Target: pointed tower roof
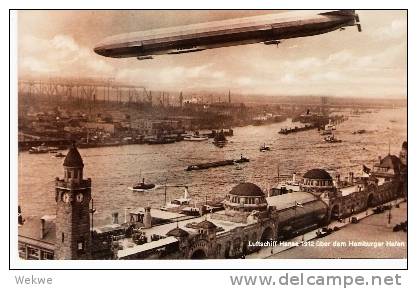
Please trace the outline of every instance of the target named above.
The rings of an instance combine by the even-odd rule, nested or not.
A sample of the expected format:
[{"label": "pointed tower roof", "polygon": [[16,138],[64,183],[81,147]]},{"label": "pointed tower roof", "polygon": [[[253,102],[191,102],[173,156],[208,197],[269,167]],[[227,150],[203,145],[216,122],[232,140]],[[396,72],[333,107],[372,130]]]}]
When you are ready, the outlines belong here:
[{"label": "pointed tower roof", "polygon": [[68,167],[84,167],[83,161],[81,156],[79,152],[76,147],[75,142],[71,145],[71,146],[68,152],[64,161],[63,166]]}]

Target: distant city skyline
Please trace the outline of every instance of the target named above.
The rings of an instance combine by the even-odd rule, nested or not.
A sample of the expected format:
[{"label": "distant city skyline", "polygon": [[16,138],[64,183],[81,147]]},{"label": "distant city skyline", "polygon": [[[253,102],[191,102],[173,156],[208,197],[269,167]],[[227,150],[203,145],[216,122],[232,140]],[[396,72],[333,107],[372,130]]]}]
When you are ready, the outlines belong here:
[{"label": "distant city skyline", "polygon": [[118,80],[145,86],[151,90],[189,91],[204,91],[221,92],[229,90],[239,94],[289,95],[319,95],[349,97],[390,98],[405,98],[407,85],[407,11],[376,10],[358,11],[364,32],[359,33],[355,27],[322,35],[283,41],[279,48],[258,44],[216,49],[182,55],[162,56],[149,61],[138,61],[134,59],[112,59],[99,56],[93,52],[93,46],[106,37],[121,33],[202,22],[270,13],[280,13],[280,11],[127,11],[18,11],[18,61],[19,77],[31,76],[40,77],[113,77]]}]

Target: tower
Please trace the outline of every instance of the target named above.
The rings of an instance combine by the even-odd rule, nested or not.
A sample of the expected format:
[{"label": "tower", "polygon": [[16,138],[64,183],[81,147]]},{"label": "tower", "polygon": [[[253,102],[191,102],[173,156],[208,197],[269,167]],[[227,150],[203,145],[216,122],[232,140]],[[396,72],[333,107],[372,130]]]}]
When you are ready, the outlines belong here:
[{"label": "tower", "polygon": [[408,146],[407,141],[404,141],[402,145],[402,148],[399,154],[399,159],[400,157],[401,162],[403,165],[407,165],[408,148]]},{"label": "tower", "polygon": [[56,213],[56,232],[55,259],[91,259],[91,241],[90,224],[89,205],[91,198],[91,178],[83,179],[83,161],[74,143],[69,150],[63,164],[64,170],[64,179],[56,178],[55,185]]}]

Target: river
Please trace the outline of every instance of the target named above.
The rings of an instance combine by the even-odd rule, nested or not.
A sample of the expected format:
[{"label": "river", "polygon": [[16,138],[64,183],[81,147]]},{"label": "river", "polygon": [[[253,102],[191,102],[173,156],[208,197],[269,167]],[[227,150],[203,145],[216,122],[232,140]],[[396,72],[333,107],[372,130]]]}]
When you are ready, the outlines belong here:
[{"label": "river", "polygon": [[[160,145],[129,145],[114,147],[79,149],[84,161],[84,176],[92,178],[92,191],[96,213],[94,217],[96,225],[110,222],[112,212],[118,212],[122,217],[126,208],[131,208],[148,205],[159,208],[164,202],[164,184],[173,185],[188,185],[191,197],[197,202],[214,197],[222,197],[235,185],[241,182],[252,182],[267,190],[276,183],[277,167],[281,174],[291,174],[296,171],[299,177],[309,169],[322,167],[334,176],[338,172],[344,177],[349,172],[361,173],[363,163],[370,168],[378,156],[387,156],[390,147],[392,154],[398,155],[403,141],[407,140],[407,108],[382,110],[372,113],[366,113],[350,118],[337,126],[335,137],[344,141],[340,143],[325,143],[316,130],[301,132],[282,136],[277,132],[282,128],[296,125],[290,121],[262,126],[247,126],[234,129],[234,136],[229,138],[229,143],[223,148],[216,147],[210,142],[183,142]],[[19,163],[18,182],[19,203],[24,216],[33,215],[55,214],[54,177],[63,177],[63,160],[47,154],[32,154],[20,151],[18,159]],[[241,154],[250,158],[250,162],[243,165],[240,171],[231,166],[213,168],[208,170],[188,172],[184,170],[188,165],[203,162],[239,158]],[[150,192],[133,192],[127,188],[139,181],[140,175],[147,181],[162,186]],[[168,201],[183,195],[183,188],[168,187],[167,192]],[[272,148],[270,152],[260,152],[259,148],[264,142]],[[353,135],[352,131],[365,128],[366,133]]]}]

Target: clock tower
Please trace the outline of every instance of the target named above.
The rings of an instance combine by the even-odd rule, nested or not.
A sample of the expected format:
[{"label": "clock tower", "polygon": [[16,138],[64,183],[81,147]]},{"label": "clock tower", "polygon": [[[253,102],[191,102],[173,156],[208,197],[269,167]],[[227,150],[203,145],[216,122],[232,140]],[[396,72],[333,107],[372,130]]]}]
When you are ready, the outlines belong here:
[{"label": "clock tower", "polygon": [[91,198],[91,178],[83,179],[83,161],[74,143],[69,150],[63,164],[64,170],[64,179],[56,178],[55,185],[56,215],[56,230],[55,259],[91,259],[91,242],[89,205]]}]

